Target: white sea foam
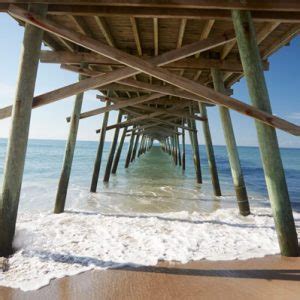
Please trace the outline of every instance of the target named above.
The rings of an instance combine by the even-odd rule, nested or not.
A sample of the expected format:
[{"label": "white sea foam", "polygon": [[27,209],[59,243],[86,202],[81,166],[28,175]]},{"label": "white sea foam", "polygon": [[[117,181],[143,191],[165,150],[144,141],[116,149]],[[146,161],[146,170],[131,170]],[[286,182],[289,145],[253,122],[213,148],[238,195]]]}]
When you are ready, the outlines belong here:
[{"label": "white sea foam", "polygon": [[[51,279],[79,273],[91,269],[101,269],[117,267],[124,265],[156,265],[159,260],[178,261],[183,263],[193,260],[222,260],[245,259],[280,253],[270,209],[266,208],[252,209],[253,214],[247,217],[243,217],[238,214],[236,209],[220,209],[210,214],[181,212],[160,214],[118,215],[108,215],[71,211],[57,215],[48,213],[38,214],[21,213],[18,219],[16,234],[14,245],[18,251],[9,259],[10,270],[4,273],[0,273],[0,285],[18,288],[25,290],[33,290],[48,284]],[[299,220],[300,214],[295,214],[296,219]]]}]

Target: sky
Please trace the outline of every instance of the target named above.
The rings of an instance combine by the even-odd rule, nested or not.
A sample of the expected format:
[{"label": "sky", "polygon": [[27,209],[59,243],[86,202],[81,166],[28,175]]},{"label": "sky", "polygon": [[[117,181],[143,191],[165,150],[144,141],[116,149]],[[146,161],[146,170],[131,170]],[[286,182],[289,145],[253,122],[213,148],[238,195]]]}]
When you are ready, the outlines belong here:
[{"label": "sky", "polygon": [[[299,91],[300,81],[300,36],[297,36],[289,45],[282,48],[270,57],[270,69],[265,74],[273,111],[274,114],[296,124],[300,125],[300,95]],[[6,14],[0,14],[0,37],[1,41],[0,70],[0,107],[4,107],[13,103],[23,34],[24,29]],[[65,119],[71,114],[75,97],[71,97],[33,110],[30,129],[30,139],[67,139],[69,126]],[[58,64],[44,64],[40,63],[38,73],[35,91],[35,96],[75,82],[79,79],[77,74],[60,69]],[[238,146],[257,146],[257,137],[253,119],[235,112],[231,110],[232,121]],[[78,135],[78,140],[99,140],[95,130],[101,127],[103,115],[100,115],[81,120]],[[224,145],[224,138],[217,107],[210,107],[208,111],[211,132],[214,145]],[[86,91],[84,96],[82,112],[97,108],[103,105],[96,97],[96,91]],[[279,141],[281,147],[295,147],[300,148],[300,138],[277,130]],[[243,79],[232,87],[234,91],[233,97],[246,103],[250,103],[246,83]],[[0,139],[9,137],[10,119],[0,120]],[[109,124],[114,124],[117,117],[116,112],[111,112],[109,119]],[[201,124],[197,121],[200,145],[203,141]],[[107,140],[112,140],[113,131],[108,131]]]}]

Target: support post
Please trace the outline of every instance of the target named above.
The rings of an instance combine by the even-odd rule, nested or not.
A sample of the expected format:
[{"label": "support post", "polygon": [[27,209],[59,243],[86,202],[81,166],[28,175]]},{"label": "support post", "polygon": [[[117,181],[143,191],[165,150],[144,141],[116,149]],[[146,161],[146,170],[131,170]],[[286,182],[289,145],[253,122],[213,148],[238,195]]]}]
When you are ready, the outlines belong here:
[{"label": "support post", "polygon": [[[299,252],[297,235],[290,201],[283,167],[276,132],[274,128],[257,121],[255,123],[257,131],[259,146],[270,200],[280,247],[282,256],[298,256]],[[259,51],[256,40],[255,31],[250,12],[246,11],[232,10],[233,22],[236,34],[239,51],[249,92],[253,106],[272,114],[268,92],[263,72],[262,64]]]},{"label": "support post", "polygon": [[[182,126],[182,170],[185,171],[185,162],[186,158],[185,149],[185,130]],[[184,126],[184,118],[182,121],[182,125]]]},{"label": "support post", "polygon": [[144,145],[145,137],[145,135],[142,135],[142,137],[139,149],[138,154],[138,156],[139,158],[142,153]]},{"label": "support post", "polygon": [[[224,133],[228,156],[236,195],[240,214],[246,216],[250,214],[250,209],[247,192],[244,180],[244,178],[241,166],[237,147],[232,124],[230,113],[228,108],[220,106],[219,109],[220,117]],[[219,69],[211,68],[211,74],[213,79],[214,89],[218,92],[225,93],[225,88],[222,73]]]},{"label": "support post", "polygon": [[[179,166],[183,165],[182,164],[181,157],[181,153],[179,139],[179,135],[176,135],[177,150],[178,160]],[[178,129],[175,130],[178,132]]]},{"label": "support post", "polygon": [[[202,176],[200,162],[199,146],[198,141],[196,125],[194,120],[188,120],[189,127],[193,129],[195,131],[189,131],[190,137],[191,142],[193,150],[193,157],[196,174],[197,181],[198,183],[202,183]],[[193,112],[192,110],[191,108],[191,112]]]},{"label": "support post", "polygon": [[[115,130],[114,137],[112,142],[110,151],[107,162],[104,176],[103,181],[104,182],[109,182],[110,174],[111,174],[111,170],[114,158],[115,152],[117,145],[119,134],[120,129],[118,126]],[[118,116],[117,120],[117,124],[119,124],[121,122],[122,118],[122,113],[120,110]]]},{"label": "support post", "polygon": [[140,135],[141,134],[137,133],[134,145],[132,154],[131,158],[131,162],[133,162],[135,160],[138,146],[140,137]]},{"label": "support post", "polygon": [[119,144],[116,155],[114,161],[112,170],[112,174],[116,174],[122,150],[126,135],[127,131],[127,127],[124,127],[120,142],[119,143]]},{"label": "support post", "polygon": [[[99,142],[96,156],[95,160],[93,173],[90,191],[92,192],[96,192],[97,188],[98,180],[101,166],[103,150],[105,142],[106,130],[107,125],[109,116],[109,111],[106,111],[104,115],[102,123],[102,126],[100,134],[100,138]],[[106,101],[106,107],[110,106],[110,101]]]},{"label": "support post", "polygon": [[135,131],[136,125],[134,125],[133,128],[130,139],[129,146],[128,150],[125,164],[125,168],[128,168],[129,166],[132,153],[133,145],[134,141]]},{"label": "support post", "polygon": [[206,117],[206,120],[202,122],[203,132],[203,133],[205,140],[206,150],[211,177],[212,183],[213,188],[215,196],[221,196],[221,191],[219,182],[217,166],[216,164],[213,146],[212,141],[209,124],[208,119],[206,106],[202,103],[199,103],[199,109],[201,113],[202,117]]},{"label": "support post", "polygon": [[[64,212],[65,205],[70,176],[75,148],[80,117],[83,99],[83,93],[79,93],[76,97],[72,114],[71,118],[70,125],[69,133],[67,142],[65,152],[62,169],[60,176],[56,197],[55,205],[54,209],[54,213],[60,213]],[[85,78],[83,75],[79,75],[79,81]]]},{"label": "support post", "polygon": [[[0,256],[8,256],[13,252],[12,243],[15,231],[15,227],[17,216],[26,154],[30,123],[32,105],[38,67],[39,58],[43,34],[43,31],[32,25],[26,24],[23,40],[23,47],[21,55],[17,87],[12,113],[12,117],[10,134],[7,149],[2,188],[0,196]],[[42,17],[45,17],[47,12],[47,5],[30,4],[29,11],[38,14]]]}]

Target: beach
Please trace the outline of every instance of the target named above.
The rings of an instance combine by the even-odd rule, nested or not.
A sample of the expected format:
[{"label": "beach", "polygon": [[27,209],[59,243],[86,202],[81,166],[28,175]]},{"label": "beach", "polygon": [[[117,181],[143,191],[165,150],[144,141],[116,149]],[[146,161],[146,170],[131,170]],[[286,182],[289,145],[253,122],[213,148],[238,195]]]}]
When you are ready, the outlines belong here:
[{"label": "beach", "polygon": [[278,256],[269,256],[264,258],[247,260],[219,261],[214,262],[206,261],[190,262],[186,264],[170,263],[161,262],[158,266],[145,268],[127,268],[102,271],[88,271],[75,276],[65,277],[60,279],[52,280],[49,285],[38,290],[25,292],[18,289],[0,287],[0,300],[29,300],[42,299],[46,300],[67,299],[129,299],[238,299],[290,299],[288,300],[299,299],[300,287],[299,283],[300,277],[300,258],[286,258]]}]

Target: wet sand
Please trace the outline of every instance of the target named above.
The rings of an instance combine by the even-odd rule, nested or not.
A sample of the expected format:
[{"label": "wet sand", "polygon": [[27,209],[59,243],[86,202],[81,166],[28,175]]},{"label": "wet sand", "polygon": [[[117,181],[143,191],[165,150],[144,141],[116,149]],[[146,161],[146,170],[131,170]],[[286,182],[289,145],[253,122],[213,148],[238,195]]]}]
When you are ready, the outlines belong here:
[{"label": "wet sand", "polygon": [[45,300],[66,299],[144,299],[244,299],[300,299],[300,258],[283,258],[279,256],[270,256],[265,258],[240,261],[206,261],[192,262],[185,264],[171,264],[163,262],[154,267],[132,268],[112,269],[104,271],[90,271],[74,276],[52,280],[50,284],[38,290],[26,292],[16,289],[0,287],[0,300],[21,299],[29,300],[41,299]]}]

